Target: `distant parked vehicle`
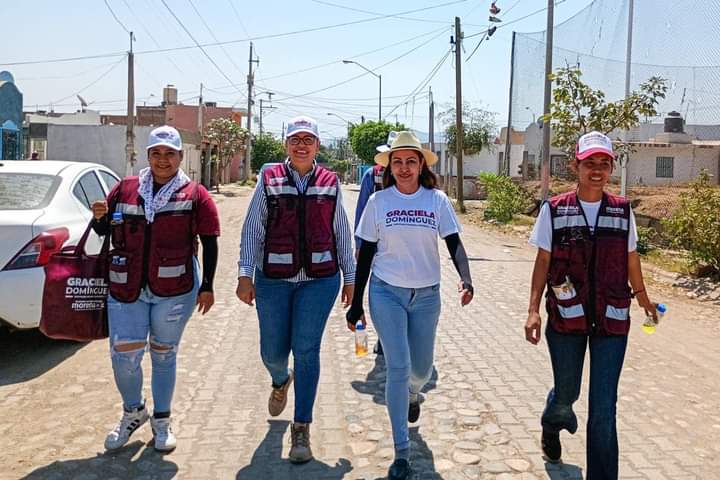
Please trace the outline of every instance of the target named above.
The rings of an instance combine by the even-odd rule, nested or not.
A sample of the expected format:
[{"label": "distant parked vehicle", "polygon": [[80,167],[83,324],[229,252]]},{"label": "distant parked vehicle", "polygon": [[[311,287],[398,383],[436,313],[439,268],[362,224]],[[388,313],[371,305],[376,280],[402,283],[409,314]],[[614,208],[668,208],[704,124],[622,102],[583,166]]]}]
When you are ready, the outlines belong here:
[{"label": "distant parked vehicle", "polygon": [[[109,191],[119,180],[118,176],[105,166],[93,163],[56,161],[0,161],[0,323],[18,329],[37,328],[40,320],[45,273],[43,268],[52,254],[58,252],[65,246],[76,245],[92,217],[91,204],[97,200],[104,199]],[[92,232],[88,247],[89,253],[96,253],[100,247],[100,239]]]}]

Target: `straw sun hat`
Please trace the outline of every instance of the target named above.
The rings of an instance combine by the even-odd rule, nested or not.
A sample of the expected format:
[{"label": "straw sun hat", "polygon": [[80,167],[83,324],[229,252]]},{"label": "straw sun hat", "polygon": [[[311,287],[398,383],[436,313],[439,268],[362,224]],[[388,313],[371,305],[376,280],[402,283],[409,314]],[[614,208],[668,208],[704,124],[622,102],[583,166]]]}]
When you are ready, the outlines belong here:
[{"label": "straw sun hat", "polygon": [[439,160],[436,154],[430,150],[422,147],[420,140],[411,131],[400,131],[392,141],[388,150],[375,155],[374,159],[377,164],[387,167],[392,153],[393,151],[409,149],[417,151],[421,153],[427,165],[430,166],[434,164]]}]

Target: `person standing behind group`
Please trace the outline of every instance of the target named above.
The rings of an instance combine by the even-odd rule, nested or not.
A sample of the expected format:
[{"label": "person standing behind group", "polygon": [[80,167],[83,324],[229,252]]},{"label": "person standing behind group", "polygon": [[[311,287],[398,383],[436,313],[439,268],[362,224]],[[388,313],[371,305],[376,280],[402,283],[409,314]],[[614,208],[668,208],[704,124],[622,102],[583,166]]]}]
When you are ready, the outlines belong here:
[{"label": "person standing behind group", "polygon": [[656,318],[656,310],[645,289],[638,252],[635,220],[628,200],[603,191],[612,172],[615,155],[611,140],[601,132],[590,132],[579,138],[571,167],[578,177],[577,190],[553,197],[543,204],[529,242],[538,248],[532,278],[528,317],[525,327],[525,337],[531,344],[538,344],[541,334],[541,321],[539,310],[542,294],[547,284],[546,303],[548,322],[545,332],[552,365],[554,384],[548,395],[542,418],[542,447],[545,457],[552,462],[560,461],[562,452],[559,434],[563,428],[574,434],[578,425],[571,405],[579,398],[585,352],[589,343],[590,359],[590,380],[587,432],[587,480],[618,479],[618,447],[616,423],[616,409],[618,385],[628,339],[631,300],[634,296],[646,314]]},{"label": "person standing behind group", "polygon": [[[133,433],[149,419],[142,392],[143,384],[142,358],[149,339],[152,368],[152,393],[155,409],[151,420],[155,450],[172,451],[177,443],[170,425],[171,404],[176,378],[176,356],[184,328],[196,305],[204,315],[214,304],[213,283],[218,253],[217,238],[220,234],[220,225],[216,206],[205,188],[188,178],[180,167],[183,155],[180,135],[173,127],[163,126],[151,131],[147,149],[149,167],[140,171],[138,176],[126,177],[113,188],[106,201],[95,202],[92,206],[94,216],[93,229],[100,235],[111,234],[112,246],[109,256],[109,294],[107,302],[111,356],[115,381],[123,399],[123,414],[119,424],[106,436],[105,449],[116,450],[125,445]],[[203,244],[202,280],[197,257],[197,235]]]},{"label": "person standing behind group", "polygon": [[385,397],[392,427],[395,459],[388,472],[389,480],[407,479],[410,475],[410,447],[408,423],[417,421],[420,414],[420,392],[431,376],[433,364],[435,336],[441,308],[440,291],[440,262],[437,236],[444,239],[461,279],[459,287],[461,305],[467,305],[474,297],[467,256],[459,236],[461,229],[452,206],[446,195],[436,187],[436,176],[427,168],[437,162],[437,155],[423,147],[411,131],[398,132],[389,150],[375,156],[376,163],[386,167],[384,173],[384,189],[370,196],[356,233],[362,240],[358,261],[356,294],[346,317],[349,330],[354,330],[358,320],[364,324],[363,293],[372,268],[369,292],[371,318],[383,346],[387,372]]},{"label": "person standing behind group", "polygon": [[[360,190],[356,206],[354,226],[356,232],[357,232],[360,220],[368,200],[372,194],[383,189],[383,175],[385,168],[383,165],[376,164],[372,167],[367,169],[362,178]],[[381,153],[389,151],[392,141],[397,136],[397,132],[391,131],[388,135],[387,142],[376,147],[377,152]],[[355,254],[357,259],[362,243],[362,239],[356,235],[355,238]],[[373,351],[377,355],[383,355],[382,345],[378,339]]]},{"label": "person standing behind group", "polygon": [[[341,190],[336,174],[316,164],[315,159],[320,146],[317,122],[309,117],[297,117],[288,122],[286,140],[288,159],[282,163],[265,165],[261,172],[242,228],[237,293],[238,299],[251,306],[256,299],[260,331],[260,348],[262,360],[272,379],[272,388],[267,407],[271,416],[277,416],[285,409],[290,384],[294,381],[295,400],[294,421],[291,427],[291,446],[289,458],[292,463],[302,463],[313,459],[310,443],[310,428],[320,373],[320,349],[324,328],[340,287],[340,269],[344,278],[342,301],[347,305],[352,301],[355,271],[350,225],[342,203]],[[290,351],[294,358],[294,370],[287,368]]]}]

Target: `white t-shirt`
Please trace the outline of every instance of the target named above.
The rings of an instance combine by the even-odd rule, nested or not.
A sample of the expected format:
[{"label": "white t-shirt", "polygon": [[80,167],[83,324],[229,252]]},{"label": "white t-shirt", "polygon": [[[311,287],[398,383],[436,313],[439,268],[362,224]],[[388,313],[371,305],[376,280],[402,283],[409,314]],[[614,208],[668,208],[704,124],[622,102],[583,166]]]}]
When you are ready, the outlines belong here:
[{"label": "white t-shirt", "polygon": [[[552,252],[552,219],[549,205],[544,203],[537,218],[532,232],[529,241],[531,245],[549,252]],[[594,228],[600,207],[601,201],[593,202],[587,202],[578,199],[592,231]],[[628,242],[628,253],[637,250],[637,232],[635,218],[632,209],[630,209],[629,235]]]},{"label": "white t-shirt", "polygon": [[391,285],[406,288],[420,288],[434,285],[440,283],[440,261],[438,247],[438,235],[443,238],[455,233],[460,233],[461,229],[453,208],[445,193],[440,190],[421,187],[417,192],[409,195],[400,192],[394,186],[375,193],[370,197],[360,220],[356,235],[363,240],[379,243],[373,266],[373,274]]}]

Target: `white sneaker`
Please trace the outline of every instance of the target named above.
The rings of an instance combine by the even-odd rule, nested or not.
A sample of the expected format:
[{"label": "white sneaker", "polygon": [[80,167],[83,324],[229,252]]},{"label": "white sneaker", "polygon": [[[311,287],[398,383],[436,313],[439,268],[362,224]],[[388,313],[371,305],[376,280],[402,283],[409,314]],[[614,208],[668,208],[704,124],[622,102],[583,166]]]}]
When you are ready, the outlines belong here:
[{"label": "white sneaker", "polygon": [[131,435],[148,420],[149,416],[145,407],[141,409],[135,409],[129,412],[124,410],[122,418],[112,431],[107,436],[104,443],[106,450],[115,450],[124,446],[128,441]]},{"label": "white sneaker", "polygon": [[177,444],[177,440],[171,429],[171,420],[169,417],[156,419],[155,417],[151,417],[151,425],[154,437],[154,447],[156,451],[167,452],[174,450]]}]

